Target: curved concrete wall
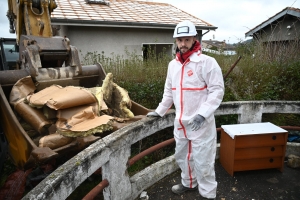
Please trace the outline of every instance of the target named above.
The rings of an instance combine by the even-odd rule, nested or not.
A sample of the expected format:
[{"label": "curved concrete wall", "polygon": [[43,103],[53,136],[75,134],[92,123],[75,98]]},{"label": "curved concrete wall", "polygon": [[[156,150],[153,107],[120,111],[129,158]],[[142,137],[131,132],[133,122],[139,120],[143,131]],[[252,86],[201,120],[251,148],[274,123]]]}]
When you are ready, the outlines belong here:
[{"label": "curved concrete wall", "polygon": [[[161,179],[177,170],[178,168],[173,155],[164,159],[148,167],[131,177],[127,175],[127,165],[130,154],[130,149],[131,145],[156,132],[164,129],[173,125],[173,121],[175,116],[174,111],[171,111],[162,118],[146,118],[131,124],[94,143],[58,168],[26,195],[23,199],[65,199],[85,180],[100,167],[102,168],[102,178],[108,180],[109,186],[103,191],[105,200],[114,200],[135,199],[145,189],[154,184]],[[300,101],[242,101],[240,102],[223,102],[214,115],[222,115],[237,114],[239,119],[239,123],[248,123],[261,122],[262,113],[289,113],[300,114]],[[300,145],[292,145],[288,144],[286,155],[299,151]],[[219,154],[217,152],[217,159]]]}]

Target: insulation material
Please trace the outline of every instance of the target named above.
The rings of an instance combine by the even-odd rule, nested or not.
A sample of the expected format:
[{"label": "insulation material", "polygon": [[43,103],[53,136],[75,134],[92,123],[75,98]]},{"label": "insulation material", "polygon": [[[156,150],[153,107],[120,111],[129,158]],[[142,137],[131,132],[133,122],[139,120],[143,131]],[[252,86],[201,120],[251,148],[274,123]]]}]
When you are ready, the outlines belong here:
[{"label": "insulation material", "polygon": [[102,100],[101,105],[101,110],[108,110],[108,108],[104,100],[103,102]]},{"label": "insulation material", "polygon": [[53,85],[51,86],[46,88],[42,90],[37,93],[30,95],[27,96],[25,100],[26,100],[26,104],[27,102],[30,106],[38,108],[42,108],[47,102],[51,97],[51,95],[52,95],[58,92],[62,87],[58,85]]},{"label": "insulation material", "polygon": [[76,139],[76,143],[79,150],[80,150],[93,143],[102,137],[91,135],[84,137],[77,137]]},{"label": "insulation material", "polygon": [[[87,106],[89,107],[84,108],[78,112],[72,115],[65,123],[65,127],[72,127],[77,124],[82,123],[84,121],[95,118],[96,116],[94,111],[92,107],[91,106]],[[56,127],[60,127],[62,126],[58,126]],[[59,119],[60,121],[62,120],[60,119]]]},{"label": "insulation material", "polygon": [[113,82],[113,75],[112,73],[108,73],[103,81],[102,88],[103,94],[103,98],[106,103],[110,108],[111,105],[112,100],[113,102],[113,89],[114,91]]},{"label": "insulation material", "polygon": [[97,133],[101,133],[107,131],[109,131],[113,129],[112,125],[112,121],[113,117],[107,115],[97,116],[94,115],[94,118],[92,118],[92,114],[90,112],[86,112],[86,110],[83,111],[79,113],[78,113],[70,119],[66,121],[64,121],[58,120],[56,124],[57,128],[57,132],[62,135],[69,137],[84,137]]},{"label": "insulation material", "polygon": [[93,104],[78,106],[66,109],[62,109],[57,111],[57,115],[56,116],[59,120],[64,121],[66,121],[70,119],[75,115],[80,112],[82,112],[87,109],[95,113],[95,115],[98,109],[98,105],[97,103],[93,103]]},{"label": "insulation material", "polygon": [[25,103],[24,104],[24,99],[20,99],[20,100],[16,102],[14,108],[19,115],[35,130],[41,134],[48,134],[48,127],[50,127],[53,122],[47,119],[43,114],[42,110],[34,108]]},{"label": "insulation material", "polygon": [[112,107],[114,111],[114,115],[117,116],[127,118],[133,118],[134,116],[134,115],[130,109],[131,107],[131,101],[130,99],[127,91],[116,84],[114,82],[114,84],[113,103]]},{"label": "insulation material", "polygon": [[99,108],[99,114],[101,110],[107,110],[108,108],[104,100],[103,99],[103,94],[102,87],[94,87],[92,88],[85,88],[89,91],[95,96],[98,102]]},{"label": "insulation material", "polygon": [[17,101],[21,99],[26,97],[27,95],[32,94],[33,94],[36,89],[36,88],[32,80],[31,76],[27,76],[17,81],[13,87],[11,91],[9,99],[10,103],[10,104],[14,106]]},{"label": "insulation material", "polygon": [[55,120],[57,115],[57,111],[46,106],[43,106],[42,109],[44,116],[48,119]]},{"label": "insulation material", "polygon": [[120,129],[134,122],[142,119],[146,117],[146,115],[137,115],[132,118],[116,118],[116,117],[114,118],[113,127],[113,131],[119,130]]},{"label": "insulation material", "polygon": [[39,107],[45,105],[55,110],[63,109],[92,103],[97,101],[96,97],[90,92],[84,88],[71,86],[63,87],[57,85],[53,85],[51,86],[46,88],[32,95],[31,95],[27,98],[29,105],[31,105],[35,107]]},{"label": "insulation material", "polygon": [[77,140],[74,138],[66,137],[57,133],[55,133],[42,137],[39,141],[39,147],[48,147],[53,150],[62,146],[69,144],[75,140]]},{"label": "insulation material", "polygon": [[[102,87],[85,88],[72,86],[62,87],[58,85],[53,85],[35,93],[36,88],[30,76],[26,77],[18,81],[11,92],[11,101],[12,105],[16,105],[15,108],[24,120],[40,133],[49,135],[39,138],[38,143],[40,147],[48,147],[52,149],[56,149],[74,142],[76,136],[78,145],[83,146],[98,139],[92,134],[114,130],[113,121],[114,117],[118,117],[127,121],[120,126],[124,126],[129,121],[134,120],[134,116],[130,109],[131,107],[131,101],[127,91],[113,82],[113,75],[109,72],[103,82]],[[49,126],[54,127],[53,131],[49,132]]]},{"label": "insulation material", "polygon": [[113,111],[113,115],[117,117],[126,118],[133,118],[134,116],[130,109],[131,107],[131,101],[130,99],[127,91],[119,86],[113,82],[113,77],[112,73],[108,73],[106,76],[105,80],[103,82],[102,88],[103,94],[103,98],[106,103],[110,109],[111,108]]}]

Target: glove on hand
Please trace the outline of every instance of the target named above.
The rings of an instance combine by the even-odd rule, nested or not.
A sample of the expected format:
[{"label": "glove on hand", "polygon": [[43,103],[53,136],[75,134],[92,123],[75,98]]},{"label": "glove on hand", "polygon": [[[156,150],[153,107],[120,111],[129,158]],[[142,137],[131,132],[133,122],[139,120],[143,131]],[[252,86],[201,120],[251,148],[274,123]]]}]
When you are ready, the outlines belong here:
[{"label": "glove on hand", "polygon": [[150,112],[145,116],[150,117],[159,117],[161,116],[157,114],[159,113],[154,112]]},{"label": "glove on hand", "polygon": [[191,124],[191,130],[193,131],[197,131],[203,124],[205,120],[206,119],[202,116],[198,114],[194,116],[188,123],[190,126]]}]

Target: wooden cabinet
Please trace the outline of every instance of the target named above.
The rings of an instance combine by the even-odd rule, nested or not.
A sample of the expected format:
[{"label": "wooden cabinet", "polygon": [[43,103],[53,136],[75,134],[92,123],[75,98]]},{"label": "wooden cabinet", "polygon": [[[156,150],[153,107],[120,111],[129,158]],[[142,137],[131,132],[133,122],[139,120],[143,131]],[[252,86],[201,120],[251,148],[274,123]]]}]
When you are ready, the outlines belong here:
[{"label": "wooden cabinet", "polygon": [[220,161],[222,165],[228,173],[232,176],[234,172],[238,171],[251,170],[263,169],[272,168],[278,168],[282,172],[283,170],[288,132],[285,130],[271,123],[267,122],[265,123],[239,124],[233,125],[223,125],[221,131],[220,154]]}]

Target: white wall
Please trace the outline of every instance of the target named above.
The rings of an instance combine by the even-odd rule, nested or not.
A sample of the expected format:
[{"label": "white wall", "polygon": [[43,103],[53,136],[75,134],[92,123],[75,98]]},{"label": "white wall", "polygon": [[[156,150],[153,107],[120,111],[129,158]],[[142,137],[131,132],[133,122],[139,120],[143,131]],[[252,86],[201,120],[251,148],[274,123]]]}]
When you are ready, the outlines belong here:
[{"label": "white wall", "polygon": [[138,55],[142,55],[142,43],[174,43],[173,34],[173,29],[162,29],[158,30],[154,29],[148,29],[126,28],[102,27],[70,26],[65,27],[61,26],[61,32],[59,32],[59,36],[64,36],[63,33],[67,33],[67,37],[70,39],[71,45],[76,46],[79,51],[80,60],[87,52],[94,52],[101,53],[103,50],[105,56],[109,56],[113,53],[116,55],[125,55],[125,47],[128,51],[132,52],[136,51]]}]

